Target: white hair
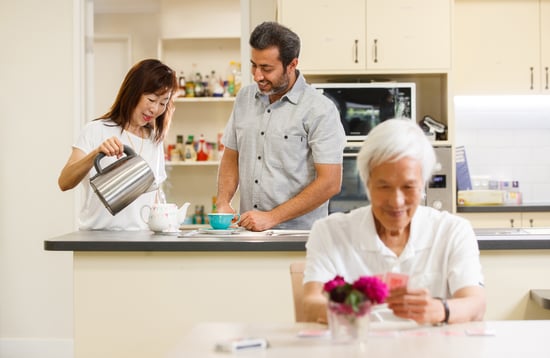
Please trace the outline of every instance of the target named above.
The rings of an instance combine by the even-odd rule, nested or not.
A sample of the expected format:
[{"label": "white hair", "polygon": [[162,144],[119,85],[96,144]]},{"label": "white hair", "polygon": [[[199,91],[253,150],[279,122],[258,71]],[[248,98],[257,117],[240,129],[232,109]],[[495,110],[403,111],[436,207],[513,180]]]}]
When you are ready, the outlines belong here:
[{"label": "white hair", "polygon": [[385,162],[394,162],[406,157],[418,160],[421,164],[422,168],[423,188],[430,179],[436,163],[436,156],[432,145],[420,127],[413,120],[400,119],[390,119],[383,122],[374,127],[368,134],[362,146],[357,158],[357,167],[362,181],[367,189],[367,195],[369,195],[367,186],[371,169]]}]

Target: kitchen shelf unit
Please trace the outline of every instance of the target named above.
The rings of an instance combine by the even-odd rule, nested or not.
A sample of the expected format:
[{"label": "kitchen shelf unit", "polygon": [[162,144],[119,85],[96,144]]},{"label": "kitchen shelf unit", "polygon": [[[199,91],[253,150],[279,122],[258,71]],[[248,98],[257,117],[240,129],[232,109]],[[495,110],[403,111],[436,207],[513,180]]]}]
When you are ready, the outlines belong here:
[{"label": "kitchen shelf unit", "polygon": [[[179,76],[183,73],[187,80],[194,79],[195,73],[200,72],[204,78],[214,70],[217,78],[226,79],[230,61],[241,61],[242,4],[240,0],[211,0],[203,2],[192,0],[161,0],[160,17],[161,34],[157,44],[158,58],[175,70]],[[180,97],[175,100],[176,109],[165,144],[176,144],[176,135],[183,135],[185,141],[190,134],[198,141],[201,133],[207,142],[217,142],[219,136],[223,131],[231,112],[234,101],[234,97]],[[193,214],[196,205],[204,205],[206,213],[211,210],[212,196],[216,194],[217,171],[219,164],[218,160],[201,162],[167,162],[166,169],[168,178],[163,187],[168,201],[181,205],[185,202],[191,202],[191,207],[188,211],[188,216]]]}]

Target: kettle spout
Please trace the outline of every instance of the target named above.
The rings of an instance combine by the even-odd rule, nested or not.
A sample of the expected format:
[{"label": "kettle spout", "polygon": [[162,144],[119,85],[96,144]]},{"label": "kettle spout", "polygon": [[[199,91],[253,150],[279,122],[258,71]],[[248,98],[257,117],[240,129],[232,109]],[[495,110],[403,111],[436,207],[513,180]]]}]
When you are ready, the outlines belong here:
[{"label": "kettle spout", "polygon": [[185,202],[178,210],[178,220],[180,224],[184,222],[188,208],[189,208],[190,204],[189,202]]}]

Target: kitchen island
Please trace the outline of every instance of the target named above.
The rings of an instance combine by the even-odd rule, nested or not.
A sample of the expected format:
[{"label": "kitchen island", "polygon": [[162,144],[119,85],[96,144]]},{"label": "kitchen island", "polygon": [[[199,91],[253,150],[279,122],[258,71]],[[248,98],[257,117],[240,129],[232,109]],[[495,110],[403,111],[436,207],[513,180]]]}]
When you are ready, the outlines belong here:
[{"label": "kitchen island", "polygon": [[[220,237],[205,235],[179,237],[156,235],[151,232],[116,232],[91,231],[71,233],[44,241],[44,248],[49,251],[74,251],[74,337],[75,357],[161,357],[172,344],[199,322],[217,321],[262,322],[289,322],[294,320],[289,268],[291,262],[304,260],[307,235],[273,235],[251,234]],[[550,235],[535,234],[499,235],[485,232],[479,239],[488,299],[486,319],[550,319],[550,310],[545,310],[529,298],[530,289],[549,289],[550,265]]]}]

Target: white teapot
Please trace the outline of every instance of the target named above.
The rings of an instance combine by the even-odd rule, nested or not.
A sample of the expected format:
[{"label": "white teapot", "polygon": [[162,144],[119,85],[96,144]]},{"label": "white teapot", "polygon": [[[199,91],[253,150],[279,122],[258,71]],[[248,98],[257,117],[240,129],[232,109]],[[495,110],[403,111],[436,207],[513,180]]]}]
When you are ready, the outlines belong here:
[{"label": "white teapot", "polygon": [[141,209],[141,217],[144,222],[147,223],[150,229],[155,232],[164,232],[175,233],[179,232],[179,228],[185,219],[188,208],[191,204],[187,202],[179,209],[176,204],[170,203],[156,203],[150,206],[145,204]]}]

